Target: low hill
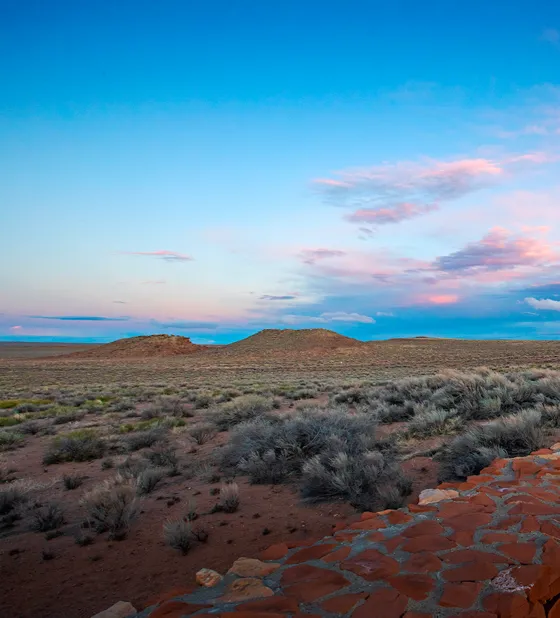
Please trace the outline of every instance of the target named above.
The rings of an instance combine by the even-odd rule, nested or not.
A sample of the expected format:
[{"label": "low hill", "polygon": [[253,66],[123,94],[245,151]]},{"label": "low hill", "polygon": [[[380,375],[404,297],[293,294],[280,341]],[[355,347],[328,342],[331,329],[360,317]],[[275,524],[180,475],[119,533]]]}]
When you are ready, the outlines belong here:
[{"label": "low hill", "polygon": [[265,329],[246,338],[228,345],[221,349],[239,353],[280,352],[315,351],[327,351],[336,349],[363,346],[362,342],[339,334],[326,329],[320,328],[316,329]]},{"label": "low hill", "polygon": [[189,338],[183,336],[160,334],[161,335],[141,336],[120,339],[110,343],[98,346],[90,350],[71,354],[66,358],[95,359],[135,358],[164,357],[192,354],[204,350],[206,346],[193,344]]}]

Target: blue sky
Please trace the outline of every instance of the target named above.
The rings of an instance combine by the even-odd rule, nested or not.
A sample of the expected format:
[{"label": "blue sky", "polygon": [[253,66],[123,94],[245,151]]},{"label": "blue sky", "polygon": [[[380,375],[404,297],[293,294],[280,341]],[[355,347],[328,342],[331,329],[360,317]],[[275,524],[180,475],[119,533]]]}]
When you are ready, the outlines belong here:
[{"label": "blue sky", "polygon": [[549,1],[440,2],[192,1],[3,1],[0,27],[0,205],[4,232],[0,250],[0,339],[109,340],[124,336],[162,332],[183,334],[201,342],[229,342],[261,328],[321,326],[366,340],[419,334],[479,338],[558,338],[560,323],[560,5]]}]

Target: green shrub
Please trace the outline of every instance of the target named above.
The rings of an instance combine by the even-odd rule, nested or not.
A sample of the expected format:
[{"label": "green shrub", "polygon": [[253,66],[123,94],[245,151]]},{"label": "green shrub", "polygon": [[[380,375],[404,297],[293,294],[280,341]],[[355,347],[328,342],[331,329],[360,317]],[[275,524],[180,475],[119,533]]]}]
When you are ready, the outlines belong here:
[{"label": "green shrub", "polygon": [[44,456],[43,460],[44,464],[49,465],[64,462],[75,461],[80,462],[93,460],[103,457],[106,449],[106,444],[104,440],[100,438],[95,430],[89,429],[84,429],[58,436],[54,439]]},{"label": "green shrub", "polygon": [[219,409],[212,413],[210,417],[220,430],[227,430],[243,422],[251,420],[268,412],[273,409],[273,403],[272,399],[263,397],[258,395],[243,395],[231,401],[221,405]]},{"label": "green shrub", "polygon": [[22,445],[25,439],[23,434],[12,430],[0,430],[0,450],[9,450],[17,447]]}]

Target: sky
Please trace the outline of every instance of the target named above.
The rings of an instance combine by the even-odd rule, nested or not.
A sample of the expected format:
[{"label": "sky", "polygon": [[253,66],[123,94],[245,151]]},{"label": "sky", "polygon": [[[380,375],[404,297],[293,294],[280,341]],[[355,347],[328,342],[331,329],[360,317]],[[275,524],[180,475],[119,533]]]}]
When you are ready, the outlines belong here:
[{"label": "sky", "polygon": [[184,335],[199,343],[228,343],[264,328],[327,328],[363,340],[419,335],[493,339],[557,339],[560,331],[560,3],[553,0],[432,1],[320,0],[0,0],[0,264],[0,340],[109,341],[122,337],[160,333]]}]

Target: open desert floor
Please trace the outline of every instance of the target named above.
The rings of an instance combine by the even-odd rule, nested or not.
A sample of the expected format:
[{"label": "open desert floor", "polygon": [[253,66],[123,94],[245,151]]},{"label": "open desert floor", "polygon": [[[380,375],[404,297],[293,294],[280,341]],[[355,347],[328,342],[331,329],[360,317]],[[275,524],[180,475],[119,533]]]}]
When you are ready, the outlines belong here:
[{"label": "open desert floor", "polygon": [[559,341],[469,341],[421,338],[352,344],[312,335],[305,343],[268,336],[185,355],[132,358],[88,358],[92,346],[74,349],[84,356],[69,357],[66,345],[0,344],[0,615],[16,618],[86,618],[122,599],[144,608],[160,590],[191,587],[196,571],[203,567],[224,570],[240,555],[253,556],[275,542],[293,538],[294,542],[326,536],[338,520],[357,518],[360,511],[393,508],[416,499],[419,492],[443,480],[463,478],[480,470],[495,457],[523,455],[558,440],[560,432]]}]

